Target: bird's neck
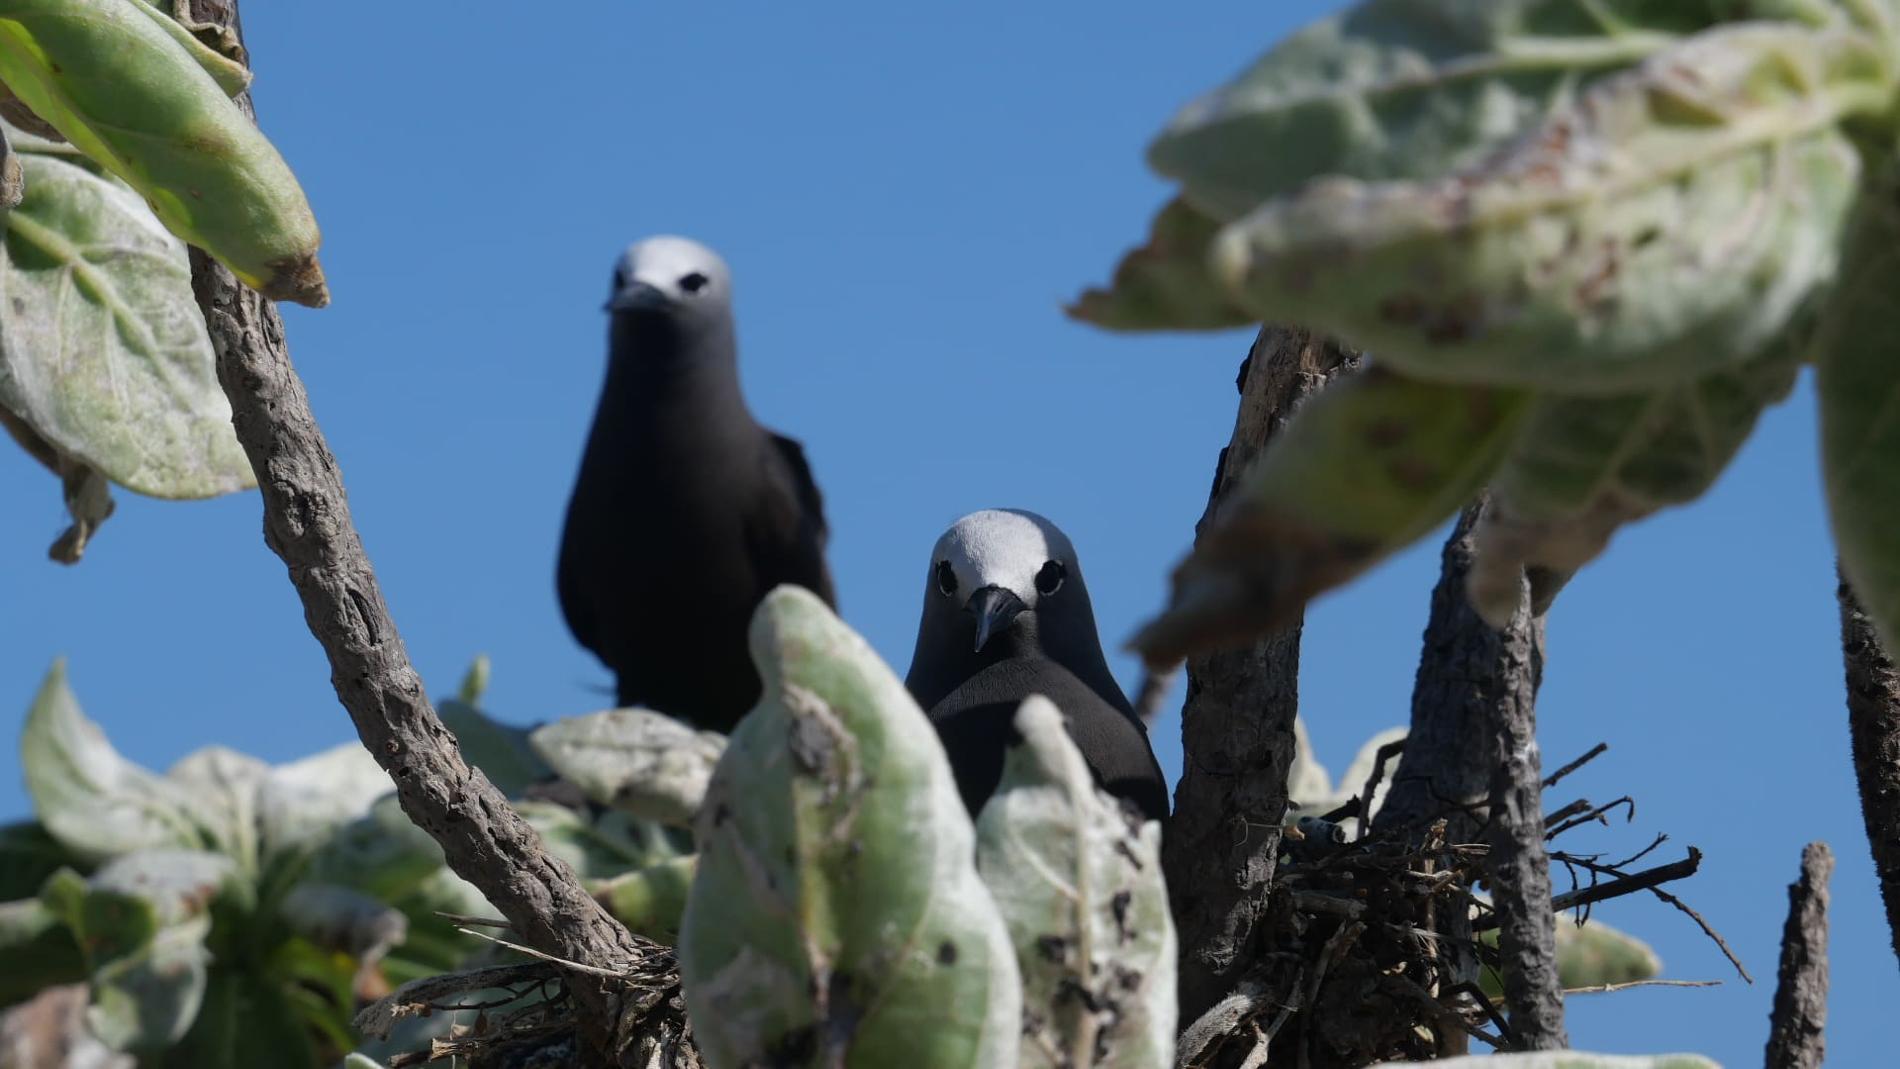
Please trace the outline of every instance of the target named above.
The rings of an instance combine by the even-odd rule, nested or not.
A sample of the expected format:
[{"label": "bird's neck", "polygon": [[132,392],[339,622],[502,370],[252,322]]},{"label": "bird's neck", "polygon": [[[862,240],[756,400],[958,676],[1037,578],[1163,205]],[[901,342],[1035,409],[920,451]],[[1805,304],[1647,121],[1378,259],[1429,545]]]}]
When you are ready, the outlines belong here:
[{"label": "bird's neck", "polygon": [[692,422],[709,421],[711,426],[740,425],[753,421],[741,391],[737,369],[735,340],[730,324],[685,331],[672,322],[617,314],[612,321],[609,368],[601,402],[603,408],[629,409],[643,419],[674,417]]}]

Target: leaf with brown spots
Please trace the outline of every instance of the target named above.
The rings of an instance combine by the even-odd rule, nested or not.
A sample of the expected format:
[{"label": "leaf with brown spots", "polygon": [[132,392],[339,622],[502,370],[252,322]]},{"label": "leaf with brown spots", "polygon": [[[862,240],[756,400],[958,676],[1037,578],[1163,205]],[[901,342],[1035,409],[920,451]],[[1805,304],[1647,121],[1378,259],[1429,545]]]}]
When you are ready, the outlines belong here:
[{"label": "leaf with brown spots", "polygon": [[1861,156],[1837,124],[1888,108],[1896,86],[1895,58],[1878,35],[1839,24],[1813,30],[1792,24],[1750,23],[1707,31],[1595,86],[1527,136],[1483,165],[1430,181],[1372,182],[1330,177],[1265,205],[1224,229],[1212,248],[1215,270],[1257,316],[1333,334],[1416,376],[1582,394],[1639,392],[1743,364],[1765,350],[1835,278],[1839,244],[1861,176]]},{"label": "leaf with brown spots", "polygon": [[1652,392],[1612,396],[1541,396],[1532,404],[1524,427],[1490,487],[1492,495],[1476,534],[1476,556],[1468,580],[1473,605],[1494,626],[1503,627],[1519,604],[1521,577],[1527,568],[1568,575],[1598,556],[1619,527],[1701,496],[1728,466],[1766,408],[1786,397],[1795,380],[1808,331],[1798,328],[1789,340],[1751,364]]},{"label": "leaf with brown spots", "polygon": [[1021,743],[1008,750],[1000,784],[978,817],[977,865],[1010,930],[1023,975],[1025,1022],[1020,1065],[1027,1069],[1161,1069],[1172,1067],[1176,1018],[1176,938],[1160,866],[1160,824],[1140,822],[1113,797],[1101,792],[1063,725],[1060,710],[1045,698],[1031,697],[1015,716]]},{"label": "leaf with brown spots", "polygon": [[1168,664],[1191,653],[1239,645],[1289,622],[1308,600],[1355,577],[1387,556],[1430,532],[1479,492],[1502,460],[1520,425],[1529,393],[1407,379],[1375,365],[1344,375],[1307,401],[1224,499],[1189,557],[1174,573],[1171,605],[1137,635],[1134,644],[1152,664]]},{"label": "leaf with brown spots", "polygon": [[976,870],[973,831],[935,731],[893,672],[813,594],[787,585],[768,595],[752,619],[751,648],[765,686],[759,704],[738,724],[716,766],[696,829],[700,852],[681,931],[680,958],[685,996],[701,1050],[710,1065],[976,1069],[1013,1066],[1020,1027],[1021,985],[1007,930]]}]

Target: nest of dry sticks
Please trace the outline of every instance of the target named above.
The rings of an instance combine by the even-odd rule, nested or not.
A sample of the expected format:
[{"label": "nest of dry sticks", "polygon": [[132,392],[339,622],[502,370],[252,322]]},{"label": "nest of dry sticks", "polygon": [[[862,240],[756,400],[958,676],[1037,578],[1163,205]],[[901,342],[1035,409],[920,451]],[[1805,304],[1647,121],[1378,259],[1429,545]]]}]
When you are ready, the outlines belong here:
[{"label": "nest of dry sticks", "polygon": [[[1477,981],[1483,972],[1500,968],[1497,947],[1483,935],[1497,925],[1490,904],[1476,892],[1486,879],[1489,825],[1483,809],[1446,800],[1444,812],[1420,824],[1353,836],[1341,822],[1359,816],[1400,743],[1382,756],[1363,792],[1338,810],[1291,826],[1259,935],[1258,966],[1231,994],[1186,1028],[1177,1063],[1185,1069],[1253,1069],[1266,1064],[1307,1069],[1366,1066],[1386,1061],[1424,1060],[1464,1053],[1474,1040],[1493,1049],[1514,1049],[1516,1039],[1496,1004]],[[1659,835],[1638,853],[1619,860],[1551,848],[1553,873],[1568,873],[1570,887],[1554,897],[1553,908],[1583,923],[1595,902],[1645,891],[1687,913],[1718,945],[1746,980],[1749,975],[1717,932],[1663,885],[1694,874],[1702,856],[1692,846],[1682,861],[1637,871],[1630,868],[1667,841]],[[1634,803],[1627,796],[1604,806],[1578,800],[1545,816],[1546,842],[1587,824],[1604,824],[1619,810],[1634,819]],[[1547,779],[1547,788],[1603,751],[1601,746]]]}]

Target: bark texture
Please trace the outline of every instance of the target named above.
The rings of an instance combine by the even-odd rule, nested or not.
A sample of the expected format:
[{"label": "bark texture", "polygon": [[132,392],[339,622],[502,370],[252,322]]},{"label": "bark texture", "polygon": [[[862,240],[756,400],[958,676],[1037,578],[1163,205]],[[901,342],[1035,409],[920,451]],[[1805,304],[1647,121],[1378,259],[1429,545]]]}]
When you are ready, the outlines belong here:
[{"label": "bark texture", "polygon": [[1777,990],[1770,1019],[1771,1027],[1765,1063],[1767,1069],[1821,1069],[1825,1053],[1824,1033],[1829,983],[1827,954],[1829,889],[1828,884],[1834,865],[1833,853],[1824,842],[1814,842],[1804,848],[1800,878],[1789,887],[1790,904],[1782,941]]},{"label": "bark texture", "polygon": [[1900,958],[1900,673],[1879,642],[1872,624],[1843,577],[1837,591],[1841,612],[1851,743],[1865,825],[1889,923],[1890,942]]},{"label": "bark texture", "polygon": [[[1252,962],[1251,939],[1266,910],[1287,802],[1287,774],[1295,749],[1299,631],[1298,625],[1245,648],[1189,659],[1183,723],[1184,770],[1164,846],[1164,865],[1181,947],[1179,986],[1182,1021],[1193,1021],[1229,993]],[[1220,455],[1209,505],[1197,530],[1203,527],[1226,491],[1280,429],[1295,406],[1353,358],[1348,352],[1305,331],[1269,326],[1259,333],[1239,374],[1240,405],[1231,442]]]},{"label": "bark texture", "polygon": [[[311,412],[304,387],[289,361],[281,319],[272,305],[207,256],[192,250],[193,285],[213,338],[219,377],[232,406],[236,432],[253,466],[263,498],[266,543],[283,559],[304,606],[306,622],[331,661],[333,685],[367,749],[391,776],[405,814],[442,844],[449,867],[480,890],[525,941],[550,954],[596,968],[613,969],[641,955],[632,937],[592,898],[564,863],[546,853],[536,832],[515,813],[498,789],[462,759],[454,737],[439,720],[406,653],[352,520],[338,467]],[[589,1064],[604,1064],[617,1011],[612,980],[570,972],[568,987],[592,1020],[583,1022],[597,1049]],[[192,16],[241,31],[235,0],[190,0]]]},{"label": "bark texture", "polygon": [[[1474,553],[1473,533],[1483,507],[1476,503],[1465,510],[1444,546],[1440,578],[1433,592],[1413,694],[1410,725],[1403,758],[1375,825],[1382,832],[1410,831],[1416,839],[1434,819],[1445,819],[1447,843],[1472,843],[1491,836],[1502,950],[1506,967],[1505,988],[1515,1027],[1533,1050],[1564,1046],[1560,986],[1555,966],[1554,928],[1547,854],[1544,850],[1538,753],[1534,738],[1534,707],[1543,664],[1543,621],[1522,611],[1505,631],[1490,628],[1470,606],[1465,588]],[[1442,936],[1448,974],[1443,987],[1477,980],[1480,965],[1471,950],[1472,926],[1466,910],[1449,910],[1435,917],[1435,931]],[[1468,1047],[1463,1034],[1447,1034],[1441,1054],[1458,1055]]]},{"label": "bark texture", "polygon": [[1535,736],[1535,696],[1541,682],[1544,634],[1543,620],[1532,615],[1528,583],[1521,592],[1520,607],[1508,627],[1496,634],[1499,689],[1489,707],[1492,718],[1488,728],[1491,758],[1489,856],[1487,867],[1498,924],[1502,982],[1509,1019],[1521,1050],[1560,1050],[1568,1047],[1555,942],[1556,923],[1543,816],[1541,759]]}]

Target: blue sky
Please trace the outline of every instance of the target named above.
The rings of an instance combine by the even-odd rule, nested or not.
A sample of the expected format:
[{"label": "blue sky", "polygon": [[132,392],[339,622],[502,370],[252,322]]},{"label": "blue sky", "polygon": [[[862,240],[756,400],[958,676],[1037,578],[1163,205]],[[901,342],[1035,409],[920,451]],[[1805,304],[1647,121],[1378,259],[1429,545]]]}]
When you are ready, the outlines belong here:
[{"label": "blue sky", "polygon": [[[412,655],[434,693],[448,693],[474,653],[494,656],[493,711],[523,723],[602,707],[608,678],[561,625],[551,582],[561,514],[604,365],[603,300],[615,255],[628,240],[656,232],[688,233],[721,249],[735,270],[744,381],[760,417],[804,440],[828,500],[843,613],[900,671],[908,660],[932,541],[953,518],[981,506],[1027,507],[1057,520],[1077,542],[1111,647],[1160,604],[1167,570],[1185,549],[1234,415],[1234,373],[1250,335],[1115,337],[1066,322],[1059,303],[1105,274],[1166,194],[1141,165],[1142,146],[1178,104],[1227,76],[1287,29],[1338,6],[1317,2],[1051,5],[672,5],[572,2],[555,18],[498,2],[386,4],[367,25],[320,5],[252,2],[247,14],[263,121],[305,182],[323,225],[333,307],[287,311],[293,353],[348,482],[356,517]],[[1566,591],[1553,613],[1540,727],[1548,767],[1606,740],[1613,748],[1552,798],[1638,796],[1636,825],[1575,833],[1572,847],[1632,851],[1656,831],[1706,852],[1702,875],[1678,889],[1727,935],[1758,980],[1745,986],[1687,919],[1650,899],[1622,899],[1598,915],[1653,942],[1672,977],[1726,981],[1714,990],[1649,990],[1571,1000],[1577,1046],[1623,1052],[1693,1050],[1739,1066],[1760,1060],[1786,893],[1804,841],[1825,838],[1837,849],[1830,1051],[1840,1065],[1877,1064],[1900,991],[1852,788],[1828,544],[1817,484],[1811,394],[1804,382],[1705,501],[1632,528]],[[0,448],[0,708],[23,710],[51,658],[66,654],[80,700],[130,757],[156,768],[213,741],[282,761],[349,738],[349,729],[280,563],[263,547],[257,496],[176,505],[127,497],[77,569],[43,561],[63,522],[55,483],[18,453]],[[1440,540],[1439,535],[1311,611],[1301,680],[1306,718],[1324,762],[1338,773],[1366,735],[1404,720]],[[27,813],[16,756],[0,754],[0,818]],[[1155,735],[1164,767],[1179,773],[1178,722],[1170,715]]]}]

